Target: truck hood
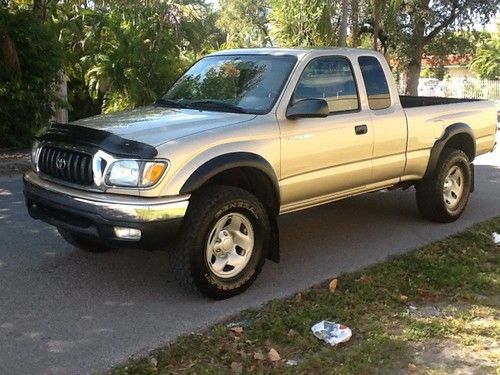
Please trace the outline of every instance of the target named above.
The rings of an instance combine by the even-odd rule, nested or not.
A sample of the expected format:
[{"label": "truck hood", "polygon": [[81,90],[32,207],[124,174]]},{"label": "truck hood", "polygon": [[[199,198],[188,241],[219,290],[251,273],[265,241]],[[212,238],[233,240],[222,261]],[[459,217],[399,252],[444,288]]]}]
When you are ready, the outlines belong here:
[{"label": "truck hood", "polygon": [[188,109],[176,109],[150,106],[91,117],[76,121],[71,124],[109,132],[124,138],[148,144],[153,146],[157,146],[168,141],[224,126],[232,125],[253,119],[257,115],[251,114],[232,113],[224,112],[203,111]]}]

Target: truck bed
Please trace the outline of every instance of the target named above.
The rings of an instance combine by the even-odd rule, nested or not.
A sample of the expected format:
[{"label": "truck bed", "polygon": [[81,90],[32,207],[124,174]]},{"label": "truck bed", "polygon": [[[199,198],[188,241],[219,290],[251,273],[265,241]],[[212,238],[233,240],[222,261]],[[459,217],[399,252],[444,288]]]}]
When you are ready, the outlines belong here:
[{"label": "truck bed", "polygon": [[427,106],[440,105],[460,103],[481,101],[481,99],[467,99],[455,98],[437,97],[415,96],[408,96],[400,95],[400,101],[403,108],[409,108]]}]

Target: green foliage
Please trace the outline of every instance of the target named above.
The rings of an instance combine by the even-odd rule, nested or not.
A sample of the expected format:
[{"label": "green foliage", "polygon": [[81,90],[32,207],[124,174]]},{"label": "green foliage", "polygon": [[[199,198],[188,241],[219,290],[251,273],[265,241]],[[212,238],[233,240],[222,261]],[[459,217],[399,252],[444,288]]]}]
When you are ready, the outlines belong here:
[{"label": "green foliage", "polygon": [[[61,31],[62,39],[70,53],[68,71],[70,78],[85,82],[91,98],[96,102],[101,102],[103,111],[109,112],[149,103],[163,93],[166,89],[197,55],[195,54],[210,49],[200,34],[208,10],[199,2],[190,2],[189,4],[157,1],[146,4],[132,2],[114,3],[111,8],[105,7],[74,11],[70,9],[65,22],[61,22]],[[182,53],[189,57],[183,58]]]},{"label": "green foliage", "polygon": [[152,101],[180,72],[179,56],[174,37],[175,30],[167,26],[167,21],[163,19],[153,9],[147,9],[147,14],[143,11],[140,17],[136,17],[136,13],[128,12],[124,14],[117,10],[97,12],[91,19],[92,23],[84,25],[85,36],[84,42],[88,48],[87,53],[81,59],[85,72],[84,77],[92,98],[97,99],[100,93],[104,93],[104,104],[103,108],[106,112],[144,104]]},{"label": "green foliage", "polygon": [[[30,142],[35,132],[41,127],[46,125],[53,112],[51,106],[54,99],[54,90],[62,64],[62,50],[57,41],[56,35],[50,26],[42,24],[30,12],[22,11],[11,13],[0,7],[0,47],[4,47],[7,39],[10,43],[9,54],[4,48],[0,48],[0,78],[0,135],[0,145],[25,146]],[[16,70],[13,65],[8,63],[13,58],[20,63]]]},{"label": "green foliage", "polygon": [[427,56],[431,55],[435,57],[445,57],[449,55],[473,55],[475,52],[477,44],[489,36],[489,33],[474,31],[466,31],[461,30],[457,31],[449,31],[441,33],[428,44],[425,48],[425,53]]},{"label": "green foliage", "polygon": [[500,25],[497,25],[497,32],[490,35],[478,46],[475,58],[471,65],[471,68],[478,73],[481,78],[493,80],[500,79]]},{"label": "green foliage", "polygon": [[268,18],[271,8],[270,0],[221,0],[219,3],[221,9],[219,18],[217,24],[221,29],[227,33],[226,42],[226,47],[230,48],[249,47],[263,47],[272,43],[269,34]]},{"label": "green foliage", "polygon": [[330,0],[272,0],[273,9],[270,18],[273,35],[281,47],[306,46],[333,46],[337,45],[337,38],[338,28],[333,22],[338,10],[336,6],[337,2]]}]

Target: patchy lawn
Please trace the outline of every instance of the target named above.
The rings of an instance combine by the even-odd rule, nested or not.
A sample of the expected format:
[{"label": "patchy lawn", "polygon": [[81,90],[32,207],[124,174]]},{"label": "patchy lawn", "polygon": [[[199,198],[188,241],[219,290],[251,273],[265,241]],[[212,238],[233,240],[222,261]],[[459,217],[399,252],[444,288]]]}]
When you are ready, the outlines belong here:
[{"label": "patchy lawn", "polygon": [[[500,216],[450,238],[430,244],[405,255],[355,273],[341,275],[333,294],[325,282],[288,299],[272,301],[260,309],[246,311],[224,324],[217,324],[204,332],[181,337],[176,342],[159,349],[146,358],[131,361],[111,371],[112,375],[139,374],[226,374],[230,373],[315,374],[500,374],[500,247],[493,244],[492,231],[500,232]],[[313,324],[324,319],[339,322],[351,327],[353,335],[349,342],[331,347],[313,336],[310,329]]]}]

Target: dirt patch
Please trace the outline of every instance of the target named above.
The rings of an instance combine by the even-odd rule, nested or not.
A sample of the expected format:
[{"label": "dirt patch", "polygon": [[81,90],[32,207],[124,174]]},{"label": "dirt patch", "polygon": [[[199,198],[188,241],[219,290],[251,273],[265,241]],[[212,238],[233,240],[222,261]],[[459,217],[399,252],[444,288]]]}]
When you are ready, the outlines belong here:
[{"label": "dirt patch", "polygon": [[409,366],[410,373],[415,374],[453,374],[457,375],[480,374],[497,374],[497,367],[500,360],[500,345],[493,338],[485,338],[467,346],[462,343],[456,338],[448,338],[446,339],[431,339],[414,345],[415,354],[414,359],[413,366]]},{"label": "dirt patch", "polygon": [[418,307],[411,314],[412,318],[424,323],[438,327],[441,325],[438,336],[425,339],[419,342],[412,342],[413,361],[408,368],[408,372],[412,374],[452,374],[457,375],[480,374],[498,374],[500,361],[500,315],[497,295],[489,300],[487,305],[459,303],[450,304],[426,305]]}]

